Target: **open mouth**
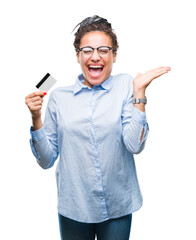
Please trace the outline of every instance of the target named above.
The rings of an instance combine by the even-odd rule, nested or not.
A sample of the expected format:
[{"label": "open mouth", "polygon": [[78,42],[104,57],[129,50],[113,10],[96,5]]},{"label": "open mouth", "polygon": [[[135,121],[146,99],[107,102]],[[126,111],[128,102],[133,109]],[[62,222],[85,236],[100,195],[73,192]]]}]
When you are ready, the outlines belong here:
[{"label": "open mouth", "polygon": [[104,66],[102,65],[88,65],[88,69],[89,73],[92,78],[96,78],[100,77],[103,71]]}]

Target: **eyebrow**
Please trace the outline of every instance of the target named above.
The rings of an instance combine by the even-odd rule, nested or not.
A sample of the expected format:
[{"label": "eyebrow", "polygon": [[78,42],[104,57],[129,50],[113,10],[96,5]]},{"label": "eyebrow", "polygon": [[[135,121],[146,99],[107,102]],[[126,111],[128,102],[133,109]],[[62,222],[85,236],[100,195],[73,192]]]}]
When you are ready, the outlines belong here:
[{"label": "eyebrow", "polygon": [[79,49],[87,47],[94,49],[96,49],[102,47],[106,47],[113,48],[110,46],[102,45],[98,47],[86,46],[80,47]]}]

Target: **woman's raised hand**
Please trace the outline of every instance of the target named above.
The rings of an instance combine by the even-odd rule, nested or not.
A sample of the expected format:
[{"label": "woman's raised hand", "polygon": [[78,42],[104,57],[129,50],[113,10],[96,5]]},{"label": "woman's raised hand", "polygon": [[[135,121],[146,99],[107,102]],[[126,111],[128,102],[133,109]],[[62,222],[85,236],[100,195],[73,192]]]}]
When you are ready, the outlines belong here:
[{"label": "woman's raised hand", "polygon": [[[172,69],[169,67],[159,67],[148,71],[143,74],[139,73],[137,75],[133,80],[133,98],[144,98],[145,96],[145,91],[147,87],[152,81],[153,80],[166,73]],[[134,104],[134,107],[144,112],[145,110],[145,104],[141,103],[142,104]]]},{"label": "woman's raised hand", "polygon": [[36,130],[40,128],[41,128],[42,124],[41,117],[41,110],[43,101],[43,97],[47,94],[46,92],[38,91],[33,93],[32,93],[25,97],[25,102],[29,109],[31,113],[33,122],[33,129]]},{"label": "woman's raised hand", "polygon": [[138,73],[136,77],[134,78],[133,83],[134,90],[136,93],[139,92],[143,93],[142,96],[145,92],[145,90],[150,83],[156,78],[166,73],[172,69],[169,67],[164,67],[162,66],[148,71],[143,74],[139,73]]}]

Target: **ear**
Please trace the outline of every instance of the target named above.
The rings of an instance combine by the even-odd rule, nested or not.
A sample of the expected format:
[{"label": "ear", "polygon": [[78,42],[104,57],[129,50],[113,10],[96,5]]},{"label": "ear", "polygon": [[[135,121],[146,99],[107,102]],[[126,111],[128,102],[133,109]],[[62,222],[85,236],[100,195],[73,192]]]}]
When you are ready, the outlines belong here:
[{"label": "ear", "polygon": [[80,62],[80,58],[78,50],[76,53],[77,61],[79,64]]},{"label": "ear", "polygon": [[117,62],[116,61],[117,56],[117,52],[116,50],[113,54],[113,63]]}]

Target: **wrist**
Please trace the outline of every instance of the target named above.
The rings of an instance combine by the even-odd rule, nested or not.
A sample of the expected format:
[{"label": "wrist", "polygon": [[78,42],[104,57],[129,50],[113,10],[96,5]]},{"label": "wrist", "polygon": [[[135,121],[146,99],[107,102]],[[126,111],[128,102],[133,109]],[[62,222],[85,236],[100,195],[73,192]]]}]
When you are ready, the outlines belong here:
[{"label": "wrist", "polygon": [[136,98],[145,98],[145,88],[141,88],[137,86],[136,87],[133,83],[133,97]]},{"label": "wrist", "polygon": [[146,104],[147,102],[147,98],[145,97],[143,98],[133,98],[133,104]]},{"label": "wrist", "polygon": [[37,118],[38,117],[34,118],[36,117],[32,117],[32,119],[33,131],[35,131],[41,128],[42,126],[42,122],[41,117]]},{"label": "wrist", "polygon": [[145,90],[141,90],[139,91],[133,90],[133,98],[145,98]]}]

